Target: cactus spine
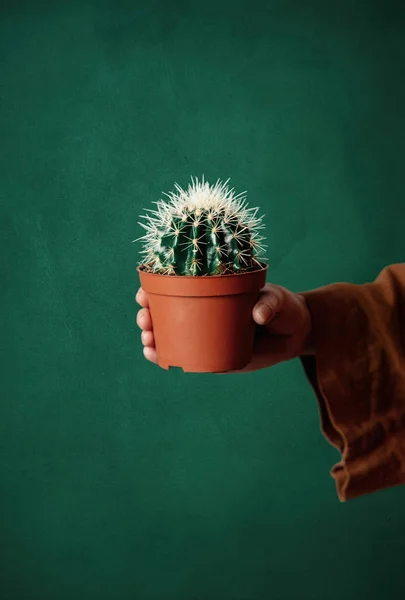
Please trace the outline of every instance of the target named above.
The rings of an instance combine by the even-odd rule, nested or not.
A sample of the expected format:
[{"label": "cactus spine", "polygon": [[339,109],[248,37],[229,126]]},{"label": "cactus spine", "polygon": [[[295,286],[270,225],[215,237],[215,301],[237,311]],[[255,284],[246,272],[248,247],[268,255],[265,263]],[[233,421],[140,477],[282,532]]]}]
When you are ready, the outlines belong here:
[{"label": "cactus spine", "polygon": [[262,216],[257,217],[258,208],[248,208],[245,193],[235,195],[234,190],[228,187],[228,181],[224,182],[218,181],[211,187],[208,182],[193,177],[186,191],[176,184],[175,191],[167,194],[168,200],[156,202],[157,210],[149,210],[147,215],[142,217],[146,222],[140,224],[146,231],[145,235],[138,239],[144,243],[142,267],[151,272],[170,275],[186,275],[190,276],[227,274],[253,270],[261,267],[264,259],[259,256],[264,249],[263,242],[264,238],[260,235]]}]

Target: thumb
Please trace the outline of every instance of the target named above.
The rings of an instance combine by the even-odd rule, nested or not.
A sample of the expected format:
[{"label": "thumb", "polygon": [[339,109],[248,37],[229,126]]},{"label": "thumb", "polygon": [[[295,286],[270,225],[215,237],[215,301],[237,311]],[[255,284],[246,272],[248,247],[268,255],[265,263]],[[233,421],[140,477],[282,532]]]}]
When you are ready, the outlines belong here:
[{"label": "thumb", "polygon": [[268,285],[262,292],[253,310],[253,317],[255,322],[259,325],[265,325],[274,318],[281,309],[283,302],[283,295],[280,289],[275,286],[270,286]]}]

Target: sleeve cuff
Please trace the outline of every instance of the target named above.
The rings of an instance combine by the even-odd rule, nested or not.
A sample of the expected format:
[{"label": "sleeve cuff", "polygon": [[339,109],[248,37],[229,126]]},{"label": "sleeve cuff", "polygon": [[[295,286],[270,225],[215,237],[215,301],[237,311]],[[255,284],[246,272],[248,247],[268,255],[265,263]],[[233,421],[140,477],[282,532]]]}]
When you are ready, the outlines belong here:
[{"label": "sleeve cuff", "polygon": [[389,371],[387,354],[377,330],[373,325],[375,318],[368,296],[368,285],[358,286],[351,284],[334,284],[304,294],[312,319],[315,356],[302,356],[301,360],[306,374],[318,400],[322,430],[325,437],[341,453],[341,461],[332,468],[331,475],[335,479],[338,496],[341,502],[385,488],[405,483],[405,410],[399,416],[386,401],[388,391],[392,383],[392,375]]}]

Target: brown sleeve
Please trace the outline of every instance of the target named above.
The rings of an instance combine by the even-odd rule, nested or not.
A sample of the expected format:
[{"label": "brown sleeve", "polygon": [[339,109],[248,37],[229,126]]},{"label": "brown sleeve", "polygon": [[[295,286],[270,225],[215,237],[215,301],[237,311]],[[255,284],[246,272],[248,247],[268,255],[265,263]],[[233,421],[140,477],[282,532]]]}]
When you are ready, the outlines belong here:
[{"label": "brown sleeve", "polygon": [[385,488],[405,483],[405,263],[386,267],[375,282],[362,285],[339,283],[304,293],[313,321],[313,341],[316,355],[301,357],[305,371],[317,396],[320,408],[322,430],[325,436],[341,453],[341,461],[330,471],[336,481],[338,497],[343,501]]}]

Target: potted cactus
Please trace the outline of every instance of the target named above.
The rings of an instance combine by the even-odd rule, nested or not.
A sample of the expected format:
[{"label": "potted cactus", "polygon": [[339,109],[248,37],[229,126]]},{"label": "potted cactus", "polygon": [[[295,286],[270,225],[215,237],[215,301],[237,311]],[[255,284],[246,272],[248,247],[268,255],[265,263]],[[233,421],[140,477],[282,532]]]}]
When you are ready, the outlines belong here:
[{"label": "potted cactus", "polygon": [[143,242],[143,258],[138,267],[141,285],[148,295],[159,365],[164,368],[180,367],[186,372],[223,372],[242,368],[251,360],[255,326],[251,314],[260,290],[265,283],[267,267],[260,256],[263,251],[262,217],[257,216],[258,208],[248,208],[245,194],[235,194],[226,181],[211,185],[203,179],[192,178],[187,190],[176,184],[174,191],[166,195],[167,199],[156,202],[156,210],[148,210],[141,225],[147,232],[137,241]]}]

